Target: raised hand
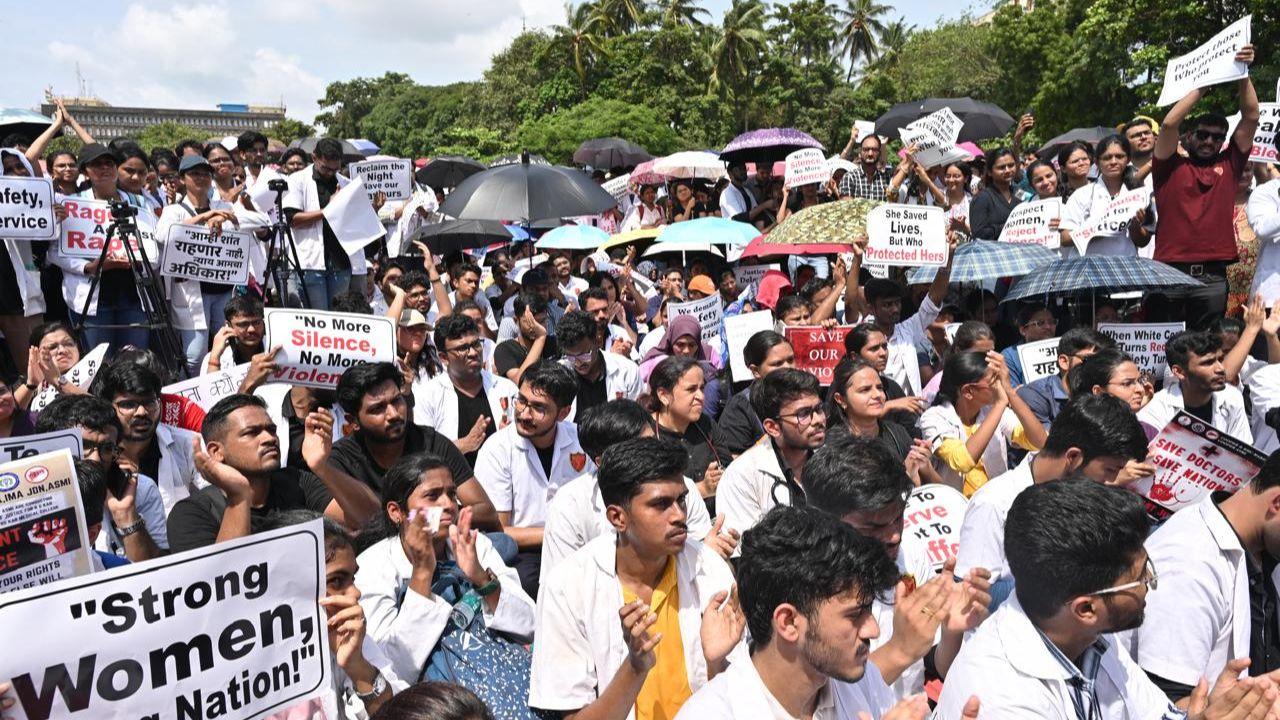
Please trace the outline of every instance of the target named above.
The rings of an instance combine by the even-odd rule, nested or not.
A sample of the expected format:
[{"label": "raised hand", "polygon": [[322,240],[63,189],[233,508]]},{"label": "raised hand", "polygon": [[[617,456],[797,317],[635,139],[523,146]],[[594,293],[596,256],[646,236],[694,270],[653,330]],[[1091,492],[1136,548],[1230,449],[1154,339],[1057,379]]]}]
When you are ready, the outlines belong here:
[{"label": "raised hand", "polygon": [[730,653],[740,642],[746,625],[746,618],[740,607],[736,583],[729,592],[721,591],[715,594],[703,611],[700,635],[704,655],[709,667],[719,668]]},{"label": "raised hand", "polygon": [[716,518],[712,529],[703,540],[704,545],[708,546],[724,559],[728,560],[737,547],[740,536],[738,531],[731,529],[726,532],[723,531],[725,516],[721,513]]},{"label": "raised hand", "polygon": [[478,588],[483,586],[489,582],[488,573],[479,561],[476,540],[478,533],[472,526],[472,509],[468,507],[462,509],[457,516],[457,521],[449,527],[448,534],[453,551],[458,567],[463,572],[474,587]]},{"label": "raised hand", "polygon": [[358,602],[360,595],[359,590],[352,584],[344,593],[331,595],[320,599],[319,603],[327,615],[327,629],[331,648],[335,655],[337,665],[346,670],[358,661],[364,661],[362,646],[366,631],[366,619],[362,608]]},{"label": "raised hand", "polygon": [[327,408],[318,408],[307,415],[304,421],[304,435],[301,451],[304,460],[308,467],[315,469],[323,467],[328,461],[332,452],[334,420],[332,413]]},{"label": "raised hand", "polygon": [[193,451],[196,470],[208,481],[223,491],[227,498],[229,503],[248,502],[252,494],[252,487],[250,481],[239,471],[224,463],[213,458],[204,448],[200,438],[196,436],[193,440]]},{"label": "raised hand", "polygon": [[491,421],[487,416],[480,415],[466,436],[459,438],[455,444],[464,455],[478,451],[483,444],[487,437],[487,431]]},{"label": "raised hand", "polygon": [[662,638],[661,632],[650,635],[649,630],[657,621],[657,616],[651,613],[648,605],[638,600],[625,605],[618,611],[623,629],[624,640],[627,644],[627,660],[634,672],[639,675],[645,675],[656,663],[656,656],[654,650]]}]

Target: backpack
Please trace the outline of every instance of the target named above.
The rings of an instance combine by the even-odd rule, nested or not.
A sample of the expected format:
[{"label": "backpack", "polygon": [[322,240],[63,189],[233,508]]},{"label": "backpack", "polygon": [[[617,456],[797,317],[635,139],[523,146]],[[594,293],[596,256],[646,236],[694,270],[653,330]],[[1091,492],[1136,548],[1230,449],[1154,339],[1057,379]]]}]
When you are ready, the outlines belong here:
[{"label": "backpack", "polygon": [[531,652],[523,645],[508,638],[502,633],[487,628],[481,608],[482,599],[454,562],[438,562],[431,590],[433,594],[452,604],[453,608],[439,641],[430,654],[418,680],[443,681],[463,686],[475,693],[489,708],[496,720],[541,720],[559,717],[559,713],[536,710],[528,707],[531,661]]}]

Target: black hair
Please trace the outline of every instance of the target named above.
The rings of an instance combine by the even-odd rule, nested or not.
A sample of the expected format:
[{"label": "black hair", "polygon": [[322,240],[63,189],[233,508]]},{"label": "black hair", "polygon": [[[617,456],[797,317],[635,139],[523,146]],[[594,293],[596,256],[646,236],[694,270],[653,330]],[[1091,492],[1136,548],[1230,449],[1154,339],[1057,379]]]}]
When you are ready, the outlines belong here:
[{"label": "black hair", "polygon": [[387,362],[361,363],[345,370],[337,383],[337,401],[344,411],[353,418],[357,416],[364,396],[377,387],[389,381],[399,387],[404,377],[394,364]]},{"label": "black hair", "polygon": [[167,148],[161,147],[152,148],[150,155],[150,161],[152,166],[158,169],[161,164],[169,165],[175,172],[179,166],[179,161],[172,151]]},{"label": "black hair", "polygon": [[980,320],[969,320],[960,324],[954,336],[952,346],[952,352],[971,350],[980,340],[994,340],[994,333],[990,327]]},{"label": "black hair", "polygon": [[589,314],[580,310],[572,310],[565,313],[556,324],[556,339],[558,347],[563,351],[567,348],[572,347],[585,340],[590,340],[598,349],[599,345],[598,334],[598,326],[594,318]]},{"label": "black hair", "polygon": [[986,299],[996,300],[997,299],[994,293],[988,290],[981,288],[975,288],[967,293],[964,297],[962,304],[966,312],[971,318],[980,319],[983,314]]},{"label": "black hair", "polygon": [[654,424],[650,415],[639,403],[622,397],[588,409],[578,420],[578,441],[584,451],[597,463],[606,449],[612,445],[628,439],[639,437],[647,427],[652,429]]},{"label": "black hair", "polygon": [[110,402],[94,395],[74,394],[63,394],[54,399],[37,416],[34,427],[35,433],[44,433],[80,427],[86,428],[93,432],[104,433],[110,428],[115,428],[118,438],[123,432],[123,428]]},{"label": "black hair", "polygon": [[329,309],[335,312],[368,315],[373,314],[373,309],[363,293],[355,289],[350,289],[332,297]]},{"label": "black hair", "polygon": [[372,716],[370,720],[495,720],[492,712],[472,691],[460,685],[437,681],[428,681],[415,684],[396,694]]},{"label": "black hair", "polygon": [[435,326],[433,338],[436,349],[440,352],[446,352],[447,341],[460,339],[467,335],[479,335],[480,329],[476,322],[468,316],[455,312],[449,315],[439,318]]},{"label": "black hair", "polygon": [[29,337],[29,347],[38,347],[43,339],[47,336],[55,332],[61,331],[66,333],[79,347],[79,342],[75,333],[67,324],[60,321],[44,322],[31,330]]},{"label": "black hair", "polygon": [[1088,393],[1072,398],[1052,423],[1042,451],[1047,456],[1060,457],[1073,447],[1081,451],[1084,463],[1103,457],[1141,461],[1147,456],[1147,441],[1141,425],[1127,403],[1108,394],[1095,395]]},{"label": "black hair", "polygon": [[1036,171],[1042,168],[1047,168],[1059,181],[1055,188],[1062,186],[1061,178],[1058,178],[1059,173],[1057,168],[1049,161],[1044,159],[1039,159],[1025,167],[1024,174],[1029,183]]},{"label": "black hair", "polygon": [[840,518],[855,510],[875,512],[897,503],[904,503],[913,486],[903,464],[884,443],[877,439],[841,434],[829,441],[809,458],[804,467],[804,491],[808,503]]},{"label": "black hair", "polygon": [[1057,349],[1058,355],[1074,355],[1082,351],[1090,349],[1101,350],[1113,348],[1115,344],[1113,339],[1087,327],[1078,327],[1068,331],[1059,338]]},{"label": "black hair", "polygon": [[1165,348],[1167,363],[1171,368],[1177,366],[1186,370],[1192,354],[1199,356],[1207,355],[1216,352],[1222,348],[1221,335],[1204,331],[1192,331],[1188,330],[1177,334],[1168,339]]},{"label": "black hair", "polygon": [[142,148],[133,143],[129,143],[118,146],[114,151],[118,164],[122,164],[130,159],[139,159],[146,168],[150,169],[152,165],[150,158]]},{"label": "black hair", "polygon": [[452,279],[456,279],[469,272],[476,274],[478,278],[482,274],[480,268],[472,262],[464,260],[453,265],[451,272]]},{"label": "black hair", "polygon": [[578,294],[578,306],[585,309],[587,300],[595,300],[607,303],[609,302],[607,289],[599,285],[590,287]]},{"label": "black hair", "polygon": [[480,312],[482,317],[485,315],[484,310],[474,299],[458,299],[453,305],[454,314],[461,314],[468,310],[476,310]]},{"label": "black hair", "polygon": [[0,140],[0,147],[9,148],[28,147],[32,141],[28,135],[20,133],[9,133]]},{"label": "black hair", "polygon": [[869,305],[873,305],[882,299],[904,299],[905,291],[899,284],[887,279],[873,278],[867,282],[863,289],[866,301]]},{"label": "black hair", "polygon": [[345,548],[355,551],[352,534],[336,521],[318,512],[303,508],[274,511],[265,518],[259,532],[267,532],[310,522],[317,519],[322,520],[324,543],[324,557],[326,562],[331,561],[338,551]]},{"label": "black hair", "polygon": [[1052,617],[1073,598],[1110,587],[1129,571],[1142,552],[1149,528],[1149,521],[1138,496],[1133,492],[1083,479],[1066,479],[1033,485],[1018,494],[1009,511],[1005,524],[1004,548],[1012,575],[1017,579],[1016,591],[1019,602],[1030,619],[1042,622]]},{"label": "black hair", "polygon": [[[415,268],[416,269],[406,269],[400,278],[395,284],[407,292],[413,287],[417,286],[421,286],[430,290],[432,283],[428,275],[424,270]],[[430,297],[430,292],[427,296]]]},{"label": "black hair", "polygon": [[201,434],[206,442],[221,441],[225,436],[229,416],[236,411],[248,407],[262,408],[266,412],[266,402],[258,396],[245,393],[238,393],[221,398],[205,415],[201,428]]},{"label": "black hair", "polygon": [[224,306],[224,318],[229,321],[238,316],[255,317],[260,318],[264,316],[264,304],[260,299],[250,294],[233,296]]},{"label": "black hair", "polygon": [[788,402],[810,395],[821,398],[821,387],[817,377],[810,373],[793,368],[781,368],[766,375],[753,383],[750,399],[751,407],[760,419],[777,419],[783,405]]},{"label": "black hair", "polygon": [[192,139],[183,139],[174,147],[174,155],[179,159],[184,156],[186,149],[191,148],[195,149],[200,156],[204,156],[204,144],[198,140]]},{"label": "black hair", "polygon": [[1092,164],[1096,156],[1094,149],[1088,142],[1077,140],[1069,143],[1059,150],[1057,157],[1058,164],[1064,173],[1070,156],[1078,150],[1084,151]]},{"label": "black hair", "polygon": [[148,367],[126,360],[117,359],[115,362],[103,369],[98,378],[96,394],[109,402],[122,395],[129,394],[143,396],[151,395],[158,398],[161,394],[162,382],[160,376]]},{"label": "black hair", "polygon": [[884,334],[874,323],[865,322],[853,327],[845,336],[843,343],[847,354],[858,356],[869,342],[873,333]]},{"label": "black hair", "polygon": [[1000,159],[1007,156],[1013,157],[1016,166],[1020,159],[1014,154],[1012,150],[1006,147],[1002,147],[987,153],[984,158],[985,164],[983,175],[983,183],[984,187],[993,187],[993,171],[995,166]]},{"label": "black hair", "polygon": [[325,137],[318,140],[313,151],[313,155],[326,160],[341,160],[343,153],[342,145],[337,139]]},{"label": "black hair", "polygon": [[309,159],[306,153],[302,149],[294,147],[296,148],[289,148],[282,152],[279,162],[282,167],[290,159],[295,156],[298,156],[302,158],[304,163],[308,163]]},{"label": "black hair", "polygon": [[988,373],[988,363],[985,353],[978,351],[952,352],[944,362],[943,376],[935,397],[935,405],[946,403],[954,404],[959,396],[959,391],[964,385],[980,381]]},{"label": "black hair", "polygon": [[80,492],[82,506],[85,511],[85,521],[90,526],[102,523],[107,495],[107,469],[100,463],[82,459],[77,457],[74,461],[74,468]]},{"label": "black hair", "polygon": [[1100,350],[1072,369],[1068,376],[1069,391],[1072,397],[1078,397],[1092,393],[1094,386],[1106,388],[1118,367],[1127,362],[1133,362],[1132,358],[1122,351],[1114,348]]},{"label": "black hair", "polygon": [[1198,114],[1184,123],[1190,133],[1201,127],[1216,127],[1229,128],[1230,124],[1226,116],[1215,112],[1205,112]]},{"label": "black hair", "polygon": [[234,158],[232,152],[219,142],[209,142],[204,145],[202,155],[207,159],[216,151],[221,151],[226,153],[229,158]]},{"label": "black hair", "polygon": [[264,147],[269,146],[268,138],[263,134],[254,130],[249,130],[240,134],[237,139],[237,149],[241,151],[251,151],[256,143],[261,143]]},{"label": "black hair", "polygon": [[1132,120],[1124,124],[1121,131],[1127,138],[1127,133],[1132,129],[1139,126],[1146,126],[1154,131],[1154,124],[1150,119],[1140,117]]},{"label": "black hair", "polygon": [[671,393],[681,377],[694,367],[700,367],[700,363],[696,360],[688,357],[672,355],[665,358],[656,365],[651,372],[649,379],[650,400],[653,412],[661,412],[662,406],[659,396],[660,389]]},{"label": "black hair", "polygon": [[776,346],[788,342],[783,335],[771,330],[761,330],[752,335],[744,345],[743,354],[743,359],[748,366],[758,366],[763,363],[771,350]]},{"label": "black hair", "polygon": [[548,301],[537,293],[526,290],[518,293],[513,301],[513,317],[517,319],[522,317],[526,308],[535,316],[547,311],[548,305]]},{"label": "black hair", "polygon": [[770,511],[753,527],[744,533],[737,569],[738,594],[752,640],[753,650],[768,646],[773,638],[772,616],[779,605],[790,604],[812,623],[821,603],[854,590],[866,605],[892,590],[899,578],[897,567],[879,542],[863,536],[841,520],[813,507],[779,506]]},{"label": "black hair", "polygon": [[[967,181],[972,178],[973,171],[971,165],[967,161],[947,162],[942,168],[943,175],[952,167],[956,167],[964,176]],[[969,188],[967,186],[963,189],[967,192]]]},{"label": "black hair", "polygon": [[54,163],[58,157],[65,155],[71,157],[74,163],[76,161],[76,157],[75,153],[64,149],[55,149],[46,153],[44,159],[47,169],[52,170]]},{"label": "black hair", "polygon": [[878,374],[873,365],[855,354],[851,354],[841,359],[834,370],[832,380],[827,392],[826,401],[827,424],[829,428],[846,422],[847,418],[843,408],[836,400],[837,395],[843,396],[848,391],[848,387],[855,374],[864,369],[870,369]]},{"label": "black hair", "polygon": [[835,285],[835,280],[831,277],[821,277],[816,275],[809,279],[800,290],[797,294],[812,304],[816,295],[824,289]]},{"label": "black hair", "polygon": [[[608,283],[613,286],[616,296],[621,296],[621,290],[616,279],[607,272],[596,271],[587,278],[589,289],[579,294],[580,303],[586,297],[595,297],[594,295],[588,296],[585,294],[593,289],[598,288],[604,290],[604,285]],[[607,289],[606,292],[605,298],[607,301]]]},{"label": "black hair", "polygon": [[802,296],[795,294],[782,295],[778,300],[774,309],[774,314],[776,318],[781,318],[798,308],[804,308],[812,311],[812,304]]},{"label": "black hair", "polygon": [[1049,308],[1043,303],[1035,301],[1021,303],[1018,307],[1015,318],[1016,324],[1020,328],[1032,321],[1037,313],[1045,311]]},{"label": "black hair", "polygon": [[1260,493],[1280,485],[1280,452],[1273,452],[1264,463],[1257,474],[1250,480],[1250,487],[1253,492]]},{"label": "black hair", "polygon": [[544,393],[561,409],[568,407],[573,403],[577,393],[577,380],[573,371],[556,361],[543,359],[527,368],[520,378],[519,386],[529,385],[531,389]]},{"label": "black hair", "polygon": [[602,454],[597,478],[602,498],[607,505],[625,506],[638,494],[642,484],[661,481],[674,481],[682,483],[689,459],[688,453],[682,444],[675,441],[649,437],[627,439],[609,446]]},{"label": "black hair", "polygon": [[1234,316],[1222,316],[1213,319],[1206,328],[1208,332],[1220,335],[1225,332],[1233,332],[1237,334],[1241,334],[1245,328],[1245,324],[1241,318]]},{"label": "black hair", "polygon": [[394,502],[407,514],[409,497],[422,481],[425,473],[438,469],[450,470],[448,464],[438,455],[427,451],[402,456],[387,472],[382,482],[381,501],[380,512],[372,518],[360,535],[359,542],[362,546],[369,542],[397,535],[400,529],[387,514],[387,505]]}]

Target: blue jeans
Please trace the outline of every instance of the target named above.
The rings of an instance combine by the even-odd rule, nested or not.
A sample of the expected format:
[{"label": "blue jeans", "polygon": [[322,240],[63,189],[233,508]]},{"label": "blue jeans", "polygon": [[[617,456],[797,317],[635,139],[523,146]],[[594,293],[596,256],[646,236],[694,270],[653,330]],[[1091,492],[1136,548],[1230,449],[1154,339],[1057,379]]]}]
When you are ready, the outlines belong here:
[{"label": "blue jeans", "polygon": [[[321,310],[329,310],[333,297],[346,291],[351,287],[351,270],[336,270],[332,271],[316,270],[302,270],[302,282],[310,309]],[[288,280],[289,306],[301,307],[301,294],[303,290],[298,287],[298,278],[296,273],[290,273]]]},{"label": "blue jeans", "polygon": [[[109,344],[108,358],[127,345],[142,349],[148,348],[150,331],[145,325],[147,321],[146,314],[134,298],[129,298],[134,302],[127,305],[110,305],[99,303],[96,314],[87,318],[83,330],[86,353],[104,342]],[[83,317],[73,310],[68,310],[73,326],[78,326]],[[102,327],[113,325],[119,326],[132,325],[136,327],[122,327],[118,328]]]},{"label": "blue jeans", "polygon": [[187,365],[193,378],[199,373],[201,361],[207,350],[207,332],[203,330],[195,330],[177,329],[184,352]]},{"label": "blue jeans", "polygon": [[224,307],[234,295],[234,290],[228,290],[224,292],[213,294],[205,293],[203,297],[204,315],[208,334],[210,338],[225,324]]}]

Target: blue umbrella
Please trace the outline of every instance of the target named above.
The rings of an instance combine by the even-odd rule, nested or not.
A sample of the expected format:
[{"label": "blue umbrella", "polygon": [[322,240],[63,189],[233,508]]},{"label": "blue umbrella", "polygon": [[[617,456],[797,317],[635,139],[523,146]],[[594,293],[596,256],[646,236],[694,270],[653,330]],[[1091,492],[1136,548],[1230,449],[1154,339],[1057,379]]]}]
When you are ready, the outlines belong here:
[{"label": "blue umbrella", "polygon": [[530,240],[531,237],[528,231],[522,226],[513,224],[503,224],[510,233],[515,241],[525,241]]},{"label": "blue umbrella", "polygon": [[1161,262],[1134,256],[1114,256],[1086,255],[1056,261],[1021,279],[1010,290],[1004,301],[1050,294],[1057,294],[1091,290],[1103,290],[1117,292],[1163,288],[1191,288],[1202,286],[1201,282]]},{"label": "blue umbrella", "polygon": [[[991,279],[1024,275],[1053,262],[1060,257],[1058,253],[1043,246],[1032,244],[1005,243],[982,240],[972,240],[957,247],[952,265],[951,282],[958,283],[978,282]],[[909,271],[907,277],[910,284],[930,283],[936,274],[937,267],[918,267]]]},{"label": "blue umbrella", "polygon": [[659,242],[674,244],[711,244],[744,246],[760,235],[760,231],[750,224],[719,217],[705,217],[675,223],[664,226],[658,237]]},{"label": "blue umbrella", "polygon": [[534,245],[540,249],[583,250],[595,250],[610,238],[609,234],[601,229],[587,225],[564,225],[550,230],[539,239]]}]

